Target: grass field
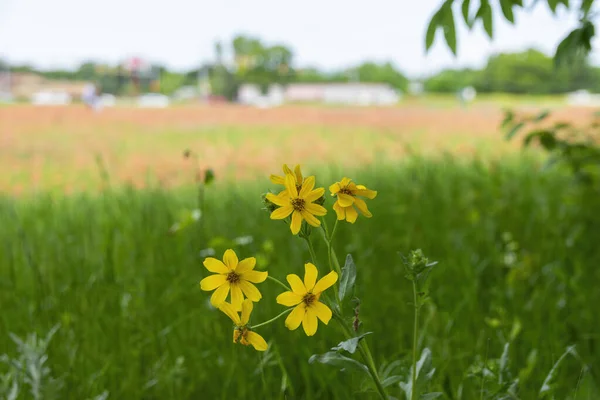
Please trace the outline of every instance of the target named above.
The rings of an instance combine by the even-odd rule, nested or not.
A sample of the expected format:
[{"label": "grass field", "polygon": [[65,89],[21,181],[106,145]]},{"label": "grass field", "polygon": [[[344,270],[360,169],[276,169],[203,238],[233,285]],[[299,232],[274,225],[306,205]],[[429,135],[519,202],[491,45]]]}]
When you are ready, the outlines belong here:
[{"label": "grass field", "polygon": [[[550,376],[554,399],[600,399],[597,305],[599,301],[599,200],[572,186],[569,175],[555,170],[541,172],[538,154],[519,154],[515,145],[504,143],[496,128],[502,114],[486,106],[469,110],[414,108],[391,110],[288,108],[277,110],[224,109],[212,110],[183,108],[165,111],[114,110],[91,117],[82,110],[11,108],[0,109],[4,195],[0,200],[0,354],[39,367],[41,355],[46,354],[47,375],[23,371],[35,383],[22,386],[21,398],[32,398],[28,392],[38,387],[42,399],[209,399],[254,398],[325,399],[375,398],[373,393],[358,393],[365,375],[341,373],[331,366],[307,363],[312,354],[325,352],[342,339],[336,325],[320,326],[316,336],[307,338],[301,329],[289,332],[280,320],[260,332],[272,345],[267,355],[231,343],[231,324],[208,304],[209,295],[199,289],[198,282],[208,274],[202,263],[206,248],[213,248],[219,256],[230,246],[242,257],[257,256],[259,267],[282,281],[287,273],[301,273],[310,256],[303,243],[261,209],[260,194],[272,187],[267,174],[280,172],[282,162],[302,162],[322,187],[348,175],[380,192],[369,204],[374,217],[340,225],[335,242],[340,257],[352,253],[358,268],[357,296],[361,299],[361,319],[378,366],[400,360],[396,373],[406,372],[410,362],[412,338],[412,294],[399,254],[418,247],[440,264],[431,276],[430,302],[423,308],[419,346],[431,348],[435,374],[429,387],[450,399],[492,399],[498,377],[482,382],[478,363],[494,364],[510,341],[508,371],[519,378],[519,399],[536,399],[554,365],[570,344],[577,347]],[[218,182],[206,190],[206,212],[200,222],[172,236],[167,233],[183,209],[197,207],[192,167],[180,154],[187,147],[199,153],[202,167],[214,167]],[[268,280],[259,286],[264,295],[252,316],[264,321],[283,310],[273,299],[282,289]],[[47,348],[23,345],[21,354],[8,332],[23,338],[36,331],[41,336],[60,324]],[[111,186],[102,180],[95,153],[109,172]],[[0,366],[5,382],[20,368]],[[390,395],[403,398],[398,384],[389,387]],[[587,112],[569,109],[562,114],[576,118]],[[318,257],[327,250],[315,241]]]}]

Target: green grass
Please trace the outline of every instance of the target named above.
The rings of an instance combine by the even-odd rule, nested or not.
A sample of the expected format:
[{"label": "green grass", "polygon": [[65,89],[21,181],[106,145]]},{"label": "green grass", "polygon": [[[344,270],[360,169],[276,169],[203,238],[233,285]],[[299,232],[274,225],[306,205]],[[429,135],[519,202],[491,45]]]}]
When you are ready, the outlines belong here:
[{"label": "green grass", "polygon": [[[231,325],[226,317],[208,306],[209,294],[199,290],[198,283],[206,274],[199,251],[212,246],[220,256],[233,238],[250,235],[253,243],[233,246],[241,257],[257,256],[259,266],[281,280],[289,273],[301,273],[309,255],[302,242],[261,210],[260,194],[271,187],[266,177],[259,183],[216,185],[208,190],[205,222],[173,235],[166,234],[182,208],[195,206],[195,191],[125,190],[64,198],[44,196],[26,199],[3,198],[0,202],[0,352],[16,358],[16,348],[7,333],[23,336],[34,331],[42,335],[59,322],[60,327],[48,349],[48,362],[53,376],[64,380],[60,399],[90,399],[108,390],[110,399],[239,399],[276,398],[309,399],[373,398],[373,394],[356,394],[365,377],[337,371],[334,367],[306,362],[312,354],[325,352],[343,338],[335,323],[320,326],[316,336],[307,338],[301,330],[289,332],[280,320],[259,332],[273,345],[267,357],[252,349],[231,343]],[[521,374],[520,399],[534,399],[553,365],[568,346],[574,344],[581,359],[567,358],[556,373],[556,399],[599,399],[598,315],[600,271],[598,199],[574,193],[568,177],[558,172],[540,173],[535,163],[524,160],[485,165],[476,161],[462,162],[449,158],[432,161],[414,158],[400,165],[379,164],[353,172],[353,177],[380,192],[369,204],[375,217],[339,226],[336,247],[340,257],[351,252],[358,267],[357,295],[362,301],[360,316],[365,331],[375,331],[368,339],[378,365],[400,359],[405,370],[411,357],[412,329],[412,294],[398,253],[421,247],[428,257],[440,263],[431,278],[431,301],[422,311],[420,345],[431,348],[436,372],[429,389],[446,393],[446,398],[478,399],[482,386],[479,378],[467,378],[467,371],[477,360],[498,359],[512,332],[509,367],[513,375]],[[264,297],[256,306],[253,318],[258,322],[272,317],[283,309],[274,301],[281,288],[268,281],[259,285]],[[317,183],[324,186],[345,173],[334,167],[318,171]],[[402,399],[401,389],[393,385],[389,393]],[[316,241],[317,252],[322,259],[326,248]]]}]

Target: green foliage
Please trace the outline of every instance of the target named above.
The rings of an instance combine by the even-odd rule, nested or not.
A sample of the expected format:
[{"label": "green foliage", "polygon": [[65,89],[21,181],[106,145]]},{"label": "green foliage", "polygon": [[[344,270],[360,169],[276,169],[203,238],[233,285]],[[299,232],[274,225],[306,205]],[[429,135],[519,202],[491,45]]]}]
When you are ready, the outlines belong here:
[{"label": "green foliage", "polygon": [[343,301],[346,295],[350,293],[353,289],[355,284],[356,278],[356,267],[352,257],[349,253],[346,258],[345,264],[342,269],[342,273],[340,281],[339,292],[339,300]]},{"label": "green foliage", "polygon": [[[275,353],[266,361],[252,349],[231,343],[231,325],[209,305],[197,284],[207,273],[201,263],[208,248],[221,255],[225,248],[234,248],[240,257],[257,256],[257,267],[284,281],[288,268],[301,275],[309,255],[290,234],[273,234],[273,230],[284,231],[265,216],[258,199],[268,181],[267,175],[258,183],[215,184],[206,193],[205,230],[191,229],[180,235],[166,234],[183,208],[196,205],[197,189],[113,189],[100,195],[81,194],[70,197],[51,197],[43,194],[15,199],[0,197],[0,352],[16,360],[19,356],[8,332],[24,337],[34,331],[45,333],[59,321],[61,326],[48,346],[46,366],[65,383],[58,398],[91,399],[106,391],[109,399],[281,398],[284,390],[288,398],[354,399],[357,379],[368,379],[364,372],[342,373],[328,365],[306,363],[313,353],[325,353],[342,340],[333,320],[308,339],[301,330],[290,332],[280,320],[259,333],[276,345],[281,361]],[[600,399],[600,385],[591,366],[600,365],[600,356],[593,335],[597,328],[600,270],[598,196],[583,196],[570,185],[571,176],[555,169],[539,172],[539,161],[506,159],[486,162],[445,157],[438,160],[408,158],[401,164],[377,164],[355,171],[315,170],[320,182],[333,181],[343,174],[378,190],[378,197],[368,205],[374,217],[338,226],[334,242],[344,254],[352,253],[360,278],[355,295],[361,298],[360,315],[372,352],[391,396],[403,398],[398,379],[406,383],[412,338],[412,289],[396,252],[421,247],[429,258],[442,261],[428,280],[432,286],[427,305],[422,308],[420,347],[430,349],[435,370],[427,391],[446,393],[446,399],[480,399],[481,379],[464,376],[477,357],[499,358],[518,318],[522,326],[517,340],[511,340],[508,365],[513,380],[518,375],[520,399],[537,399],[549,371],[567,347],[575,344],[582,362],[568,356],[556,371],[551,383],[556,399]],[[252,316],[259,322],[281,312],[281,306],[270,300],[284,289],[264,283],[259,286],[263,296]],[[315,252],[324,260],[327,246],[316,243]],[[9,371],[1,364],[0,375]]]},{"label": "green foliage", "polygon": [[[579,3],[579,7],[567,0],[544,0],[553,14],[557,13],[558,5],[562,4],[567,10],[575,10],[580,16],[580,26],[574,29],[566,36],[556,49],[555,60],[558,64],[565,59],[570,59],[576,54],[588,55],[591,50],[591,43],[595,33],[595,28],[590,13],[595,0],[584,0]],[[456,0],[445,0],[438,9],[431,17],[425,38],[425,46],[428,51],[435,41],[435,32],[439,26],[444,28],[446,43],[452,52],[456,55],[456,37],[454,25],[454,14],[453,5]],[[493,23],[494,19],[493,10],[489,0],[479,0],[479,6],[474,18],[470,14],[470,8],[473,3],[469,0],[462,0],[461,13],[464,22],[470,30],[477,20],[481,20],[485,31],[489,38],[493,38],[494,32]],[[515,23],[515,9],[525,9],[523,0],[498,0],[503,17],[510,23]],[[537,5],[537,0],[531,5]]]}]

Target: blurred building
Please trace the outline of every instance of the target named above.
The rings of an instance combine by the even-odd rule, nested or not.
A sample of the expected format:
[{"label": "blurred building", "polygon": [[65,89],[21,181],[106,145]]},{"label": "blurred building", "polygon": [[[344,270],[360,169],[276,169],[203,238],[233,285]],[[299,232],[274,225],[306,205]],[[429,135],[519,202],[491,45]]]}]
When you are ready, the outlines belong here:
[{"label": "blurred building", "polygon": [[400,94],[393,88],[386,84],[358,83],[326,83],[304,84],[295,83],[288,85],[284,88],[278,85],[271,85],[264,95],[257,85],[245,84],[240,87],[238,93],[238,101],[244,104],[257,105],[268,103],[272,105],[279,104],[286,102],[290,103],[309,102],[314,103],[360,105],[395,105],[400,99]]},{"label": "blurred building", "polygon": [[40,75],[33,73],[24,72],[22,73],[12,73],[10,77],[10,92],[13,98],[19,99],[25,99],[32,100],[38,93],[59,93],[62,97],[80,98],[86,83],[87,82],[81,81],[53,80],[47,79]]}]

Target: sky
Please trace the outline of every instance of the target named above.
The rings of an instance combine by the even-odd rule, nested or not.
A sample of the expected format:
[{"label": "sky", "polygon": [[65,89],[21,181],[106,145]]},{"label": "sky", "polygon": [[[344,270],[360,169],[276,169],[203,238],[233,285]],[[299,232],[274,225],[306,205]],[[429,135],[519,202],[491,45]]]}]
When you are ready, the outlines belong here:
[{"label": "sky", "polygon": [[[461,21],[457,22],[458,56],[454,56],[446,46],[440,30],[433,48],[426,54],[424,43],[425,33],[429,19],[440,4],[441,0],[307,0],[292,2],[277,0],[107,0],[0,0],[0,57],[12,63],[28,63],[40,68],[74,68],[83,61],[90,59],[114,64],[130,56],[139,56],[182,72],[214,59],[214,42],[219,39],[227,45],[236,34],[255,35],[268,44],[284,43],[294,50],[296,67],[313,66],[327,70],[341,69],[366,61],[390,61],[411,77],[425,76],[445,68],[481,67],[490,55],[502,51],[518,51],[533,47],[551,55],[560,41],[577,23],[576,16],[563,11],[553,17],[544,1],[540,2],[531,10],[517,13],[517,26],[495,19],[495,38],[489,41],[479,21],[470,33]],[[593,63],[600,59],[597,54],[592,54]]]}]

